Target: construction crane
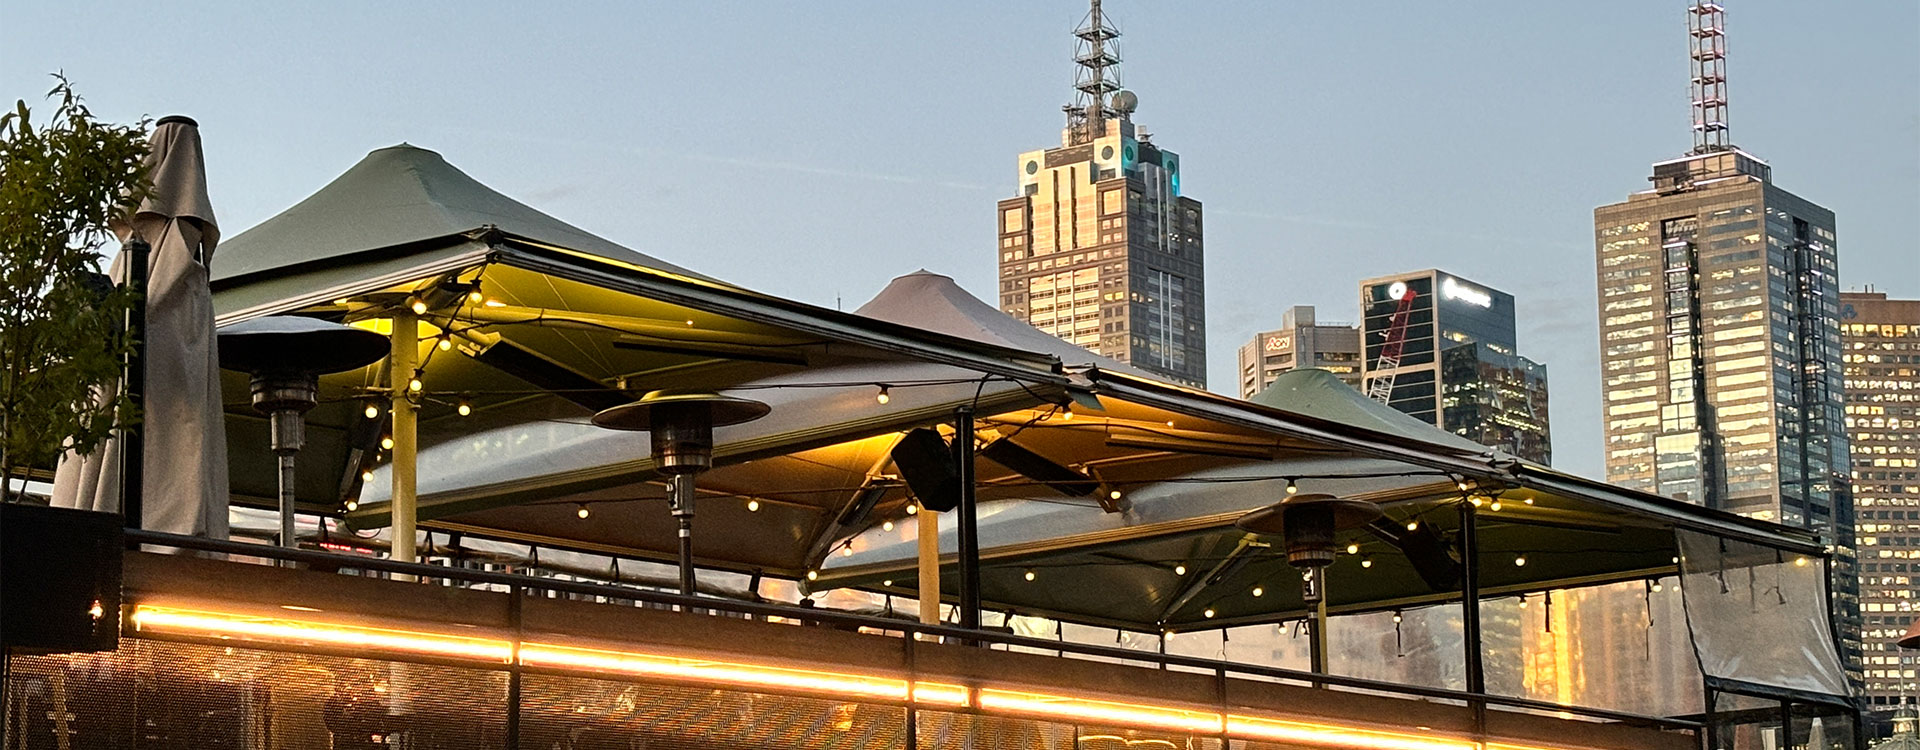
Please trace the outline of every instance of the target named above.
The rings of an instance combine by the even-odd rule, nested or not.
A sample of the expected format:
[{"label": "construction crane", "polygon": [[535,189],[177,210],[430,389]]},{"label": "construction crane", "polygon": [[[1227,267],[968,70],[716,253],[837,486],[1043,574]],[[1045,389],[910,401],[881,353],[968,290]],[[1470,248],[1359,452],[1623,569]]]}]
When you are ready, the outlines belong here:
[{"label": "construction crane", "polygon": [[1383,404],[1389,404],[1394,384],[1396,371],[1400,364],[1413,302],[1417,295],[1405,282],[1395,281],[1388,288],[1388,298],[1399,301],[1385,332],[1385,339],[1374,369],[1377,374],[1368,381],[1368,396]]}]

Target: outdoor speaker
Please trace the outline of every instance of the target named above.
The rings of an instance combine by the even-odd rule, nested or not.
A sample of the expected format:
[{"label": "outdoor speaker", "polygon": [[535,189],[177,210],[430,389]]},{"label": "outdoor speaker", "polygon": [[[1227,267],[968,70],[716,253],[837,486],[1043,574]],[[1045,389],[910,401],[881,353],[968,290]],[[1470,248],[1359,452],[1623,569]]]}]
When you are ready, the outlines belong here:
[{"label": "outdoor speaker", "polygon": [[917,428],[906,433],[891,451],[891,456],[902,477],[923,508],[938,512],[951,510],[959,506],[960,480],[955,466],[951,448],[935,429]]},{"label": "outdoor speaker", "polygon": [[48,653],[113,650],[118,647],[123,543],[122,517],[116,514],[4,502],[0,507],[0,603],[0,646],[31,652]]}]

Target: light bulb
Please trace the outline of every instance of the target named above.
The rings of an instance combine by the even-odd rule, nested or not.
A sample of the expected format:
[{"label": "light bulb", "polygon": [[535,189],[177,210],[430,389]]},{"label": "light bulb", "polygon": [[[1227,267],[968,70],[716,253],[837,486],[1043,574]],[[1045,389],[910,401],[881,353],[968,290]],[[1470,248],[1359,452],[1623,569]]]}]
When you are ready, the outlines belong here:
[{"label": "light bulb", "polygon": [[1656,593],[1664,591],[1664,585],[1658,582],[1654,582],[1651,587],[1651,590]]},{"label": "light bulb", "polygon": [[1263,587],[1256,586],[1250,591],[1251,595],[1255,597],[1259,597],[1263,596],[1264,592]]},{"label": "light bulb", "polygon": [[749,512],[757,512],[760,508],[760,502],[756,499],[751,499],[746,503],[746,507]]},{"label": "light bulb", "polygon": [[1346,549],[1348,554],[1358,554],[1360,546],[1357,542],[1350,542]]},{"label": "light bulb", "polygon": [[1207,618],[1213,618],[1216,614],[1215,610],[1211,608],[1203,610],[1203,616]]},{"label": "light bulb", "polygon": [[1472,497],[1468,499],[1470,503],[1473,507],[1477,508],[1481,506],[1483,502],[1481,498],[1477,497]]},{"label": "light bulb", "polygon": [[1402,622],[1402,616],[1400,612],[1395,612],[1392,617],[1392,621],[1397,624]]},{"label": "light bulb", "polygon": [[888,387],[885,386],[881,386],[875,400],[880,404],[885,405],[890,402],[890,395]]},{"label": "light bulb", "polygon": [[415,298],[410,302],[410,309],[416,314],[424,314],[428,309],[427,304],[422,300]]},{"label": "light bulb", "polygon": [[1175,575],[1183,576],[1187,574],[1187,570],[1186,566],[1182,565],[1176,565],[1174,569]]},{"label": "light bulb", "polygon": [[1166,422],[1166,427],[1172,428],[1175,426],[1175,422],[1171,420]]},{"label": "light bulb", "polygon": [[1489,507],[1491,511],[1496,512],[1500,511],[1502,508],[1502,504],[1500,500],[1495,500],[1490,503]]},{"label": "light bulb", "polygon": [[364,410],[365,418],[372,419],[379,417],[379,407],[373,403],[369,403]]},{"label": "light bulb", "polygon": [[1409,520],[1406,525],[1406,529],[1409,531],[1416,531],[1419,524],[1417,520]]},{"label": "light bulb", "polygon": [[908,515],[916,515],[919,511],[918,505],[911,503],[907,505],[905,510]]},{"label": "light bulb", "polygon": [[1034,581],[1037,577],[1035,572],[1032,570],[1026,570],[1023,577],[1027,581]]},{"label": "light bulb", "polygon": [[470,403],[462,399],[457,405],[456,410],[459,415],[463,417],[472,415],[472,407]]},{"label": "light bulb", "polygon": [[591,512],[589,508],[586,504],[580,504],[576,513],[579,518],[584,519],[588,518],[590,516]]},{"label": "light bulb", "polygon": [[450,336],[443,335],[443,336],[438,337],[437,346],[440,351],[449,351],[454,347]]},{"label": "light bulb", "polygon": [[890,579],[886,580],[883,580],[882,585],[886,587],[890,587],[894,585],[894,582]]},{"label": "light bulb", "polygon": [[1285,490],[1287,495],[1293,495],[1298,493],[1298,487],[1294,480],[1288,479]]},{"label": "light bulb", "polygon": [[1456,484],[1459,491],[1464,492],[1469,489],[1469,485],[1467,481],[1463,480],[1459,480]]},{"label": "light bulb", "polygon": [[1534,505],[1536,500],[1531,496],[1527,496],[1523,498],[1523,503],[1527,505]]},{"label": "light bulb", "polygon": [[1519,603],[1519,608],[1523,609],[1527,609],[1529,605],[1527,598],[1521,596]]},{"label": "light bulb", "polygon": [[391,450],[394,446],[394,441],[391,435],[381,437],[381,447],[386,450]]},{"label": "light bulb", "polygon": [[363,482],[371,482],[374,477],[373,471],[369,469],[370,470],[364,470],[361,475]]},{"label": "light bulb", "polygon": [[1070,405],[1063,405],[1059,414],[1059,417],[1063,420],[1073,420],[1074,415]]},{"label": "light bulb", "polygon": [[806,575],[807,579],[810,581],[817,580],[818,576],[818,570],[809,570]]},{"label": "light bulb", "polygon": [[849,557],[853,556],[854,552],[850,546],[842,548],[842,557]]},{"label": "light bulb", "polygon": [[1373,565],[1373,560],[1369,557],[1363,557],[1360,564],[1364,568],[1371,568]]},{"label": "light bulb", "polygon": [[476,282],[475,288],[468,293],[467,298],[468,302],[476,304],[482,303],[485,299]]},{"label": "light bulb", "polygon": [[1795,566],[1800,567],[1805,567],[1808,563],[1808,558],[1804,557],[1797,557],[1794,562]]},{"label": "light bulb", "polygon": [[423,388],[423,381],[418,377],[414,377],[409,380],[408,385],[408,390],[412,392],[420,392]]},{"label": "light bulb", "polygon": [[1514,565],[1517,567],[1524,567],[1527,563],[1527,558],[1523,555],[1517,555],[1514,560]]},{"label": "light bulb", "polygon": [[358,501],[354,499],[349,499],[344,504],[345,509],[350,512],[358,509]]},{"label": "light bulb", "polygon": [[884,531],[892,531],[894,528],[894,521],[888,520],[884,521],[882,527]]},{"label": "light bulb", "polygon": [[1123,494],[1120,490],[1114,489],[1109,491],[1108,496],[1113,500],[1118,500],[1122,498]]}]

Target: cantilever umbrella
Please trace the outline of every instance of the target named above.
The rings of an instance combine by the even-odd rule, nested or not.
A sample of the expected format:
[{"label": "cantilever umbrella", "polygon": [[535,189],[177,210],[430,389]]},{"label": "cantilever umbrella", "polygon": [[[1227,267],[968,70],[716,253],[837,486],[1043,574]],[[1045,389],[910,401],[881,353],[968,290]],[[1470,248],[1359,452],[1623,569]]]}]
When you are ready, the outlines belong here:
[{"label": "cantilever umbrella", "polygon": [[[144,331],[146,373],[142,431],[147,447],[144,465],[144,529],[226,538],[228,485],[222,397],[207,265],[221,235],[207,194],[203,153],[195,120],[173,115],[159,120],[150,139],[148,165],[153,189],[127,221],[115,227],[123,243],[137,236],[151,245]],[[116,512],[121,509],[120,445],[111,439],[86,456],[68,452],[57,469],[52,503],[57,506]],[[115,259],[111,272],[116,281],[126,279],[125,254]]]}]

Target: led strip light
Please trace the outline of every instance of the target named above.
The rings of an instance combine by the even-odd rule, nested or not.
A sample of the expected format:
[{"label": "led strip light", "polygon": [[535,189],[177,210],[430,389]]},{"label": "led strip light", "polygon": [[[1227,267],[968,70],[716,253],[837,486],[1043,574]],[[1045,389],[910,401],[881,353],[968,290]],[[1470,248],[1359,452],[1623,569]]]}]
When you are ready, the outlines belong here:
[{"label": "led strip light", "polygon": [[262,642],[324,645],[462,658],[509,666],[517,658],[521,665],[606,674],[618,674],[963,708],[971,706],[990,713],[1101,723],[1352,750],[1547,750],[1537,747],[1391,732],[1158,705],[1136,704],[995,688],[969,689],[961,685],[643,653],[537,643],[516,644],[511,640],[339,624],[248,614],[214,612],[139,604],[129,617],[135,630],[147,634],[241,639]]}]

